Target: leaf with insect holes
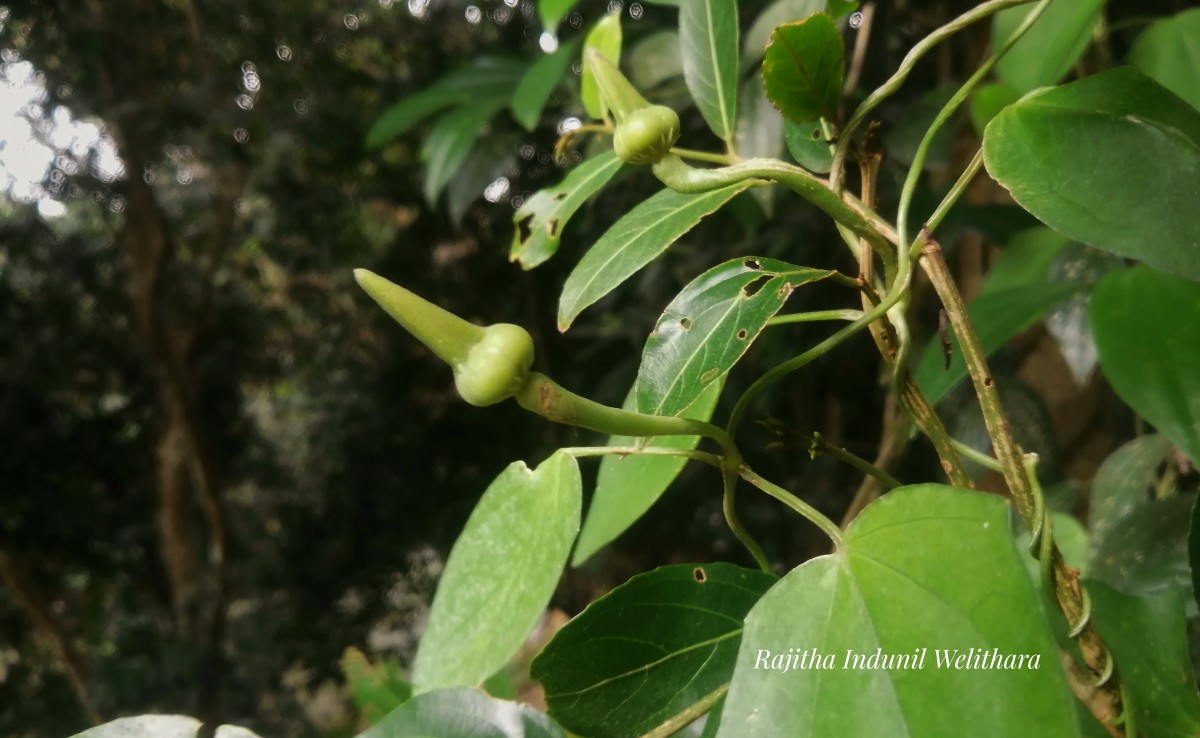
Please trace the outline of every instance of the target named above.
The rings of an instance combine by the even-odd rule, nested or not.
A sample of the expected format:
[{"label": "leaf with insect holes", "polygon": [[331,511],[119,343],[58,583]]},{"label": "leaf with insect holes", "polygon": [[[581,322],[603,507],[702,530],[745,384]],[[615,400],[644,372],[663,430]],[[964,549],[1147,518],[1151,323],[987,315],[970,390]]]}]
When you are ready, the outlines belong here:
[{"label": "leaf with insect holes", "polygon": [[513,217],[514,235],[510,250],[510,261],[518,261],[523,269],[532,269],[549,259],[558,249],[562,231],[568,221],[584,202],[607,184],[621,168],[622,163],[611,150],[591,158],[578,165],[559,184],[539,191],[519,208]]},{"label": "leaf with insect holes", "polygon": [[832,271],[798,266],[767,258],[745,257],[725,262],[699,276],[683,289],[665,310],[645,346],[636,386],[638,412],[660,415],[677,415],[687,409],[709,385],[723,377],[742,356],[764,328],[768,320],[778,312],[796,287],[831,276]]},{"label": "leaf with insect holes", "polygon": [[1116,394],[1196,463],[1200,463],[1200,340],[1200,284],[1144,265],[1111,272],[1097,284],[1090,308],[1090,318],[1101,367]]},{"label": "leaf with insect holes", "polygon": [[806,123],[822,117],[831,121],[837,118],[838,101],[844,77],[844,50],[842,38],[832,17],[824,13],[817,13],[799,22],[786,24],[776,28],[766,49],[762,70],[763,81],[768,97],[787,119],[795,123]]}]

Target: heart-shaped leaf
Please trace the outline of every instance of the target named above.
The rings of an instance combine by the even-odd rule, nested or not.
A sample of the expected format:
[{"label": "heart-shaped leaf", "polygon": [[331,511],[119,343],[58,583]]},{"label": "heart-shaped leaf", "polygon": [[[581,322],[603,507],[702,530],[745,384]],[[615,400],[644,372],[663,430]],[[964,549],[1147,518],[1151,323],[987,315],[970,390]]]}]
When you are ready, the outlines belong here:
[{"label": "heart-shaped leaf", "polygon": [[702,115],[712,131],[722,140],[730,141],[734,135],[737,110],[738,58],[738,5],[736,0],[690,0],[680,4],[679,19],[679,34],[682,51],[685,82]]},{"label": "heart-shaped leaf", "polygon": [[800,124],[785,121],[785,139],[788,150],[797,164],[815,173],[822,174],[828,173],[832,166],[832,155],[829,142],[825,137],[819,119]]},{"label": "heart-shaped leaf", "polygon": [[801,21],[778,26],[774,31],[765,52],[762,74],[767,96],[789,121],[800,124],[823,118],[831,121],[837,118],[838,103],[844,78],[844,43],[832,17],[824,13],[817,13]]},{"label": "heart-shaped leaf", "polygon": [[1200,284],[1144,266],[1112,272],[1098,283],[1092,298],[1091,321],[1101,366],[1112,387],[1124,401],[1192,459],[1193,463],[1200,463],[1200,353],[1196,348],[1200,343]]},{"label": "heart-shaped leaf", "polygon": [[555,589],[580,525],[581,483],[576,459],[560,451],[531,472],[522,461],[513,463],[494,480],[477,505],[447,560],[413,667],[413,685],[422,692],[449,686],[477,686],[502,667],[516,652],[536,624]]},{"label": "heart-shaped leaf", "polygon": [[1200,734],[1200,697],[1197,693],[1196,679],[1188,653],[1187,630],[1182,597],[1177,589],[1136,597],[1113,590],[1101,582],[1087,581],[1086,587],[1091,597],[1093,618],[1097,630],[1113,654],[1123,685],[1129,692],[1139,735],[1167,738],[1188,738]]},{"label": "heart-shaped leaf", "polygon": [[467,688],[450,688],[417,695],[356,738],[566,738],[564,732],[546,715],[529,706],[492,698],[478,690]]},{"label": "heart-shaped leaf", "polygon": [[1200,112],[1138,71],[1120,67],[1064,86],[1035,91],[997,114],[985,131],[984,150],[988,172],[1010,191],[1016,201],[1049,226],[1076,241],[1126,257],[1142,260],[1164,270],[1200,281],[1200,259],[1196,248],[1200,241],[1200,219],[1180,216],[1193,210],[1200,187]]},{"label": "heart-shaped leaf", "polygon": [[603,297],[662,253],[679,238],[690,230],[705,216],[717,210],[736,195],[748,188],[750,183],[742,183],[709,192],[697,194],[681,194],[669,189],[662,190],[641,203],[615,223],[584,256],[564,284],[558,312],[558,329],[564,332],[582,311]]},{"label": "heart-shaped leaf", "polygon": [[1005,107],[1017,101],[1021,95],[1017,90],[1005,83],[994,83],[980,87],[970,98],[970,117],[974,128],[981,136],[988,123]]},{"label": "heart-shaped leaf", "polygon": [[[1042,86],[1056,83],[1072,68],[1085,51],[1091,39],[1091,32],[1099,20],[1104,0],[1073,0],[1069,2],[1052,2],[1030,29],[1001,59],[996,66],[998,76],[1022,93]],[[1009,39],[1031,10],[1030,6],[1008,8],[996,14],[992,31],[992,48],[998,49]]]},{"label": "heart-shaped leaf", "polygon": [[[686,464],[684,457],[641,455],[621,457],[609,455],[602,458],[594,495],[574,551],[572,565],[579,566],[603,546],[614,540],[640,518],[667,489]],[[700,440],[698,436],[669,436],[645,438],[614,436],[608,441],[608,446],[634,446],[640,443],[657,447],[694,449]],[[720,393],[721,383],[717,382],[707,388],[697,401],[683,413],[683,417],[706,421],[710,419]],[[625,404],[626,409],[635,409],[635,393],[631,390]]]},{"label": "heart-shaped leaf", "polygon": [[778,26],[791,22],[800,21],[815,13],[826,11],[826,0],[776,0],[758,14],[745,34],[741,57],[741,64],[743,71],[747,71],[763,58],[772,33]]},{"label": "heart-shaped leaf", "polygon": [[519,262],[523,269],[532,269],[549,259],[558,249],[562,233],[569,219],[588,199],[606,185],[620,170],[622,163],[611,150],[590,158],[577,166],[558,185],[540,190],[517,210],[514,216],[514,236],[510,249],[510,260]]},{"label": "heart-shaped leaf", "polygon": [[563,627],[532,664],[531,675],[543,685],[551,715],[571,731],[597,738],[614,738],[641,735],[707,696],[730,680],[746,613],[777,579],[770,575],[724,563],[667,566],[636,576],[589,606],[586,610]]},{"label": "heart-shaped leaf", "polygon": [[[851,525],[838,552],[806,562],[786,575],[755,605],[748,616],[718,735],[730,738],[860,736],[969,736],[1017,738],[1033,735],[1079,736],[1075,713],[1056,647],[1041,616],[1035,592],[1009,532],[1009,506],[999,498],[937,485],[921,485],[894,490],[867,508]],[[953,700],[932,698],[952,694]]]},{"label": "heart-shaped leaf", "polygon": [[1156,471],[1171,450],[1171,442],[1157,433],[1131,440],[1107,458],[1093,481],[1089,519],[1091,532],[1088,575],[1128,594],[1142,594],[1180,585],[1187,588],[1190,584],[1187,556],[1188,522],[1194,496],[1173,495],[1164,499],[1151,499],[1150,490]]},{"label": "heart-shaped leaf", "polygon": [[669,305],[659,320],[644,349],[636,386],[638,412],[660,415],[676,415],[687,409],[709,385],[723,377],[748,349],[771,317],[778,313],[795,287],[830,276],[831,271],[797,266],[761,257],[746,257],[725,262],[699,276],[683,289]]}]

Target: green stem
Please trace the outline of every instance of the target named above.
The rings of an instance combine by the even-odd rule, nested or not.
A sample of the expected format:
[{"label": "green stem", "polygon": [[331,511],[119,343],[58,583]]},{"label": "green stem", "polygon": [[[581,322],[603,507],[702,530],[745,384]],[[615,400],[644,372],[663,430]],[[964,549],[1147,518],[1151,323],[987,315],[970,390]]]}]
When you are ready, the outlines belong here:
[{"label": "green stem", "polygon": [[641,736],[641,738],[667,738],[674,735],[698,719],[703,715],[710,712],[715,705],[728,691],[730,684],[726,682],[690,706]]},{"label": "green stem", "polygon": [[[1025,18],[1009,39],[971,75],[942,108],[923,136],[909,169],[901,193],[896,224],[898,262],[902,265],[906,281],[892,286],[892,292],[898,288],[906,292],[911,273],[908,267],[911,261],[919,258],[919,246],[910,249],[908,238],[908,221],[911,204],[929,150],[938,131],[966,99],[976,86],[1043,13],[1051,0],[1042,0]],[[890,316],[899,338],[897,354],[894,361],[893,382],[894,391],[899,393],[911,346],[904,310],[897,310]],[[962,193],[982,162],[981,156],[979,162],[972,164],[956,182],[948,198],[939,205],[941,219]]]},{"label": "green stem", "polygon": [[926,227],[931,231],[935,231],[952,208],[965,192],[967,188],[983,166],[984,161],[982,148],[978,149],[970,162],[934,211],[926,221]]},{"label": "green stem", "polygon": [[517,401],[524,408],[555,422],[582,427],[611,435],[636,436],[695,435],[710,438],[721,445],[729,464],[731,456],[740,461],[740,457],[730,435],[722,429],[708,422],[673,416],[655,416],[609,407],[572,393],[541,373],[533,372],[526,383],[515,395]]},{"label": "green stem", "polygon": [[835,149],[831,172],[831,186],[836,190],[840,189],[841,174],[853,134],[875,108],[899,89],[920,59],[942,41],[962,29],[1003,9],[1032,2],[1034,0],[992,0],[981,4],[935,30],[915,45],[905,57],[891,78],[869,95],[858,107],[844,126]]},{"label": "green stem", "polygon": [[603,446],[599,447],[566,447],[559,450],[576,458],[583,458],[603,456],[667,456],[682,457],[707,464],[719,468],[723,467],[722,458],[718,455],[693,449],[660,447],[616,446]]},{"label": "green stem", "polygon": [[760,376],[746,389],[738,400],[730,416],[727,428],[728,434],[733,435],[754,398],[768,386],[782,377],[803,367],[812,361],[825,355],[849,338],[863,329],[886,312],[886,300],[853,322],[839,330],[810,349],[775,366]]},{"label": "green stem", "polygon": [[901,193],[896,224],[898,239],[898,248],[902,251],[908,247],[908,219],[911,202],[929,150],[937,133],[944,124],[966,100],[979,82],[988,75],[996,64],[1043,14],[1051,0],[1041,0],[1038,5],[1029,12],[1018,27],[999,49],[984,62],[952,96],[940,110],[922,138],[909,169]]},{"label": "green stem", "polygon": [[819,433],[814,433],[809,453],[814,457],[818,454],[823,453],[831,456],[880,481],[888,491],[904,485],[885,471],[849,451],[830,442]]},{"label": "green stem", "polygon": [[[1040,530],[1041,506],[1020,450],[1012,436],[995,383],[964,303],[950,273],[937,242],[927,236],[927,230],[922,236],[924,257],[921,262],[942,302],[956,335],[979,401],[985,424],[1003,474],[1019,514],[1031,530]],[[1052,540],[1047,540],[1044,554],[1052,571],[1055,598],[1079,645],[1085,661],[1095,675],[1111,673],[1111,655],[1089,618],[1090,612],[1086,593],[1080,584],[1078,570],[1069,566]],[[1121,686],[1113,676],[1096,688],[1102,692],[1111,714],[1121,714]]]},{"label": "green stem", "polygon": [[722,165],[731,165],[734,161],[729,155],[689,149],[678,147],[671,147],[670,152],[680,157],[700,161]]},{"label": "green stem", "polygon": [[772,573],[770,563],[762,547],[743,525],[736,511],[736,490],[737,478],[735,469],[726,467],[723,474],[723,489],[722,510],[728,526],[735,536],[749,552],[761,570],[766,573]]},{"label": "green stem", "polygon": [[1003,468],[999,461],[992,457],[976,449],[971,446],[956,439],[952,439],[951,443],[958,452],[965,458],[991,471],[1003,474]]},{"label": "green stem", "polygon": [[814,524],[829,536],[837,548],[841,548],[843,544],[843,537],[840,528],[829,519],[811,506],[781,487],[763,478],[743,464],[738,471],[741,477],[753,485],[786,505]]},{"label": "green stem", "polygon": [[797,323],[840,320],[845,321],[853,321],[859,319],[864,315],[863,311],[852,309],[837,309],[833,310],[816,311],[772,316],[767,322],[767,326],[773,326]]},{"label": "green stem", "polygon": [[690,166],[676,155],[667,155],[653,165],[653,172],[665,185],[675,191],[687,194],[707,192],[749,180],[761,180],[783,184],[799,194],[836,220],[870,242],[883,259],[891,260],[891,253],[885,233],[891,230],[882,219],[848,194],[838,194],[831,190],[828,182],[803,169],[775,159],[759,158],[748,159],[729,166],[710,169],[701,169]]}]

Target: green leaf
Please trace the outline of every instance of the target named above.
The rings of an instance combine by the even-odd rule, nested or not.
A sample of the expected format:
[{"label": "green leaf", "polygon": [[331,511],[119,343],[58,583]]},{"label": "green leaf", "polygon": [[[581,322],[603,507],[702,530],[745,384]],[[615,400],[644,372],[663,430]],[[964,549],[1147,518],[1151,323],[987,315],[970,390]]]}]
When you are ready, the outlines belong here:
[{"label": "green leaf", "polygon": [[762,73],[766,94],[787,119],[795,123],[806,123],[815,119],[836,120],[840,95],[844,77],[844,55],[843,40],[831,16],[819,12],[802,21],[783,25],[775,29],[765,52]]},{"label": "green leaf", "polygon": [[[1045,327],[1057,344],[1065,362],[1077,384],[1083,387],[1090,380],[1099,361],[1092,332],[1089,314],[1090,292],[1079,292],[1049,311],[1044,318]],[[1058,254],[1049,271],[1051,281],[1082,281],[1093,284],[1111,271],[1126,268],[1123,259],[1078,243],[1071,243]]]},{"label": "green leaf", "polygon": [[351,647],[346,649],[339,665],[351,689],[355,704],[368,723],[374,724],[412,697],[412,687],[402,676],[399,663],[393,658],[382,659],[373,665],[360,650]]},{"label": "green leaf", "polygon": [[[71,738],[194,738],[200,735],[201,721],[189,717],[174,715],[145,715],[118,719],[76,734]],[[215,730],[215,738],[260,738],[248,729],[223,724]]]},{"label": "green leaf", "polygon": [[1128,442],[1106,459],[1093,481],[1089,516],[1092,533],[1089,554],[1088,575],[1128,594],[1142,594],[1180,585],[1187,587],[1190,582],[1187,555],[1188,520],[1194,496],[1175,495],[1162,499],[1152,499],[1150,492],[1157,468],[1170,454],[1171,443],[1161,435],[1151,434]]},{"label": "green leaf", "polygon": [[776,0],[757,15],[744,37],[741,59],[742,70],[748,70],[762,59],[773,32],[777,27],[786,23],[803,20],[815,13],[826,11],[826,0]]},{"label": "green leaf", "polygon": [[[582,53],[585,60],[589,49],[596,49],[602,56],[615,65],[619,65],[622,42],[622,30],[620,24],[620,12],[608,14],[598,21],[586,36]],[[595,119],[604,119],[607,115],[607,109],[601,98],[598,85],[588,65],[584,62],[582,71],[580,93],[582,102],[588,115]]]},{"label": "green leaf", "polygon": [[434,204],[442,190],[457,172],[477,138],[481,135],[486,124],[507,102],[506,97],[494,96],[480,100],[475,105],[464,105],[445,114],[435,123],[425,143],[422,154],[425,164],[423,192],[428,203]]},{"label": "green leaf", "polygon": [[716,738],[722,714],[724,709],[725,698],[723,695],[705,717],[703,731],[698,738]]},{"label": "green leaf", "polygon": [[[779,112],[767,98],[761,81],[752,75],[743,84],[740,91],[739,109],[741,113],[737,121],[735,136],[735,148],[742,158],[777,158],[781,155],[784,145],[784,121]],[[754,192],[769,193],[769,188],[761,188]]]},{"label": "green leaf", "polygon": [[[687,463],[687,459],[680,457],[637,455],[623,457],[611,456],[602,457],[595,492],[573,555],[572,566],[579,566],[602,547],[614,540],[640,518],[664,493]],[[634,446],[639,444],[667,448],[694,449],[700,440],[698,436],[669,436],[645,438],[614,436],[608,440],[608,446]],[[706,388],[697,401],[683,413],[683,417],[706,421],[710,419],[719,397],[722,383],[718,382]],[[631,389],[624,405],[625,409],[636,410],[636,393]]]},{"label": "green leaf", "polygon": [[970,97],[970,117],[975,131],[982,135],[988,123],[1004,108],[1020,99],[1021,94],[1007,83],[992,83],[981,87]]},{"label": "green leaf", "polygon": [[529,706],[491,698],[479,690],[467,688],[452,688],[439,690],[416,696],[377,724],[360,734],[357,738],[567,738],[562,730],[544,714]]},{"label": "green leaf", "polygon": [[785,139],[789,152],[797,164],[815,173],[822,174],[828,173],[832,166],[832,155],[829,142],[825,139],[819,119],[798,124],[789,121],[785,122]]},{"label": "green leaf", "polygon": [[536,127],[546,103],[554,89],[562,82],[565,74],[576,54],[578,44],[577,39],[559,46],[557,50],[538,59],[522,77],[511,98],[510,105],[514,118],[528,131],[533,131]]},{"label": "green leaf", "polygon": [[749,187],[749,183],[742,183],[696,195],[678,193],[669,189],[664,189],[638,205],[614,224],[584,256],[564,284],[558,312],[558,329],[565,332],[578,315],[664,252],[673,243],[690,230],[705,216],[717,210],[736,195]]},{"label": "green leaf", "polygon": [[738,53],[738,5],[736,0],[691,0],[680,5],[679,32],[683,56],[683,67],[686,84],[709,128],[723,141],[730,141],[734,135],[737,115]]},{"label": "green leaf", "polygon": [[[967,310],[983,350],[988,354],[997,350],[1010,338],[1031,326],[1049,309],[1085,287],[1082,283],[1043,283],[1010,288],[980,295],[968,305]],[[969,374],[952,327],[948,329],[952,344],[951,361],[946,369],[942,345],[936,338],[929,343],[923,352],[916,371],[916,381],[931,403],[936,403]]]},{"label": "green leaf", "polygon": [[[1034,588],[1009,533],[1009,506],[997,497],[931,484],[896,489],[869,506],[847,529],[844,545],[833,554],[809,560],[785,576],[755,605],[745,620],[745,631],[718,735],[732,738],[832,736],[971,736],[975,737],[1078,736],[1074,710],[1055,646],[1042,620]],[[973,659],[998,652],[1002,658],[1028,655],[1023,669],[987,668]],[[895,656],[890,668],[878,664],[885,656]],[[795,669],[770,668],[786,660]],[[954,668],[958,657],[967,668]]]},{"label": "green leaf", "polygon": [[[1038,20],[996,65],[997,76],[1022,93],[1042,86],[1056,83],[1072,68],[1085,51],[1090,41],[1092,30],[1100,19],[1104,0],[1073,0],[1069,2],[1052,2]],[[992,31],[992,49],[998,49],[1008,40],[1030,11],[1031,5],[1007,9],[996,14]]]},{"label": "green leaf", "polygon": [[1129,690],[1139,736],[1152,736],[1156,738],[1191,737],[1200,733],[1200,698],[1197,694],[1195,676],[1189,659],[1183,603],[1178,590],[1168,590],[1152,596],[1135,597],[1118,592],[1099,582],[1089,581],[1085,583],[1092,602],[1092,619],[1100,635],[1113,654],[1124,688]]},{"label": "green leaf", "polygon": [[683,289],[665,310],[644,348],[636,386],[638,412],[659,415],[676,415],[687,409],[710,384],[724,377],[757,337],[771,317],[779,311],[795,288],[829,276],[830,271],[797,266],[767,258],[745,257],[725,262],[699,276]]},{"label": "green leaf", "polygon": [[1049,280],[1050,269],[1058,255],[1071,241],[1067,238],[1046,227],[1036,227],[1020,232],[1007,243],[997,261],[988,271],[980,290],[980,296],[1000,292],[1012,288],[1044,283]]},{"label": "green leaf", "polygon": [[1194,107],[1200,109],[1200,8],[1193,8],[1166,19],[1160,19],[1149,26],[1135,41],[1129,55],[1130,63],[1147,75],[1188,102]]},{"label": "green leaf", "polygon": [[515,161],[519,139],[513,132],[503,134],[482,136],[474,142],[455,175],[451,178],[446,187],[446,203],[451,220],[456,226],[460,224],[469,206],[484,194],[486,188],[507,172]]},{"label": "green leaf", "polygon": [[[740,113],[736,125],[734,149],[741,158],[780,158],[784,147],[783,132],[785,121],[766,96],[760,79],[752,75],[745,80],[740,89],[739,107]],[[750,191],[768,217],[773,215],[775,187],[758,187]]]},{"label": "green leaf", "polygon": [[628,78],[635,88],[644,93],[671,79],[682,77],[683,71],[678,32],[671,30],[662,30],[645,37],[630,49],[626,55]]},{"label": "green leaf", "polygon": [[836,20],[850,14],[860,6],[860,3],[855,0],[828,0],[828,11]]},{"label": "green leaf", "polygon": [[770,575],[724,563],[666,566],[634,577],[594,603],[563,627],[532,664],[531,675],[544,686],[551,715],[572,732],[600,738],[641,735],[691,705],[730,680],[746,613],[777,579]]},{"label": "green leaf", "polygon": [[539,191],[521,206],[514,215],[514,235],[510,250],[510,261],[519,261],[523,269],[532,269],[549,259],[558,249],[562,233],[569,219],[588,199],[606,185],[620,169],[623,164],[610,149],[579,164],[557,185]]},{"label": "green leaf", "polygon": [[413,683],[419,692],[450,686],[477,686],[505,665],[529,635],[553,594],[579,528],[581,483],[575,458],[559,451],[532,472],[521,462],[512,463],[493,481],[477,505],[447,560],[413,666]]},{"label": "green leaf", "polygon": [[470,64],[449,74],[424,90],[404,98],[390,107],[375,120],[366,137],[366,145],[371,148],[380,146],[405,133],[422,120],[444,108],[474,102],[481,96],[509,95],[524,72],[525,65],[523,61],[498,57],[481,57]]},{"label": "green leaf", "polygon": [[1200,350],[1200,284],[1142,266],[1111,273],[1098,283],[1092,298],[1091,320],[1101,366],[1113,389],[1130,407],[1188,455],[1194,463],[1200,462]]},{"label": "green leaf", "polygon": [[551,33],[555,32],[561,20],[575,4],[577,0],[538,0],[537,5],[538,15],[545,30]]},{"label": "green leaf", "polygon": [[1200,242],[1200,219],[1179,215],[1193,211],[1200,188],[1200,112],[1134,69],[1120,67],[1064,86],[1037,91],[999,113],[986,128],[984,139],[985,161],[990,174],[1009,190],[1016,201],[1050,227],[1075,240],[1123,256],[1139,259],[1167,271],[1200,280],[1200,263],[1195,246]]}]

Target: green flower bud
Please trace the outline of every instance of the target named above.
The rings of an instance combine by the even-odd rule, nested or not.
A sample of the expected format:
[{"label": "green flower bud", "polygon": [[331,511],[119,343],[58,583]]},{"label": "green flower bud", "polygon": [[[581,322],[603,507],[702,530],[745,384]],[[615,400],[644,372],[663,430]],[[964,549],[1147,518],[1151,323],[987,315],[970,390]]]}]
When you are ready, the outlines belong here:
[{"label": "green flower bud", "polygon": [[416,295],[408,290],[364,269],[355,269],[355,278],[363,289],[400,324],[453,369],[457,391],[468,403],[478,406],[492,405],[518,393],[528,381],[534,354],[532,338],[522,327],[511,324],[499,324],[483,327],[472,324]]},{"label": "green flower bud", "polygon": [[680,122],[676,113],[669,108],[651,104],[633,87],[616,66],[594,49],[589,49],[585,59],[597,83],[602,97],[615,118],[614,151],[623,162],[638,164],[652,164],[663,158],[680,136]]},{"label": "green flower bud", "polygon": [[653,105],[633,112],[627,115],[624,120],[617,124],[614,136],[614,149],[617,155],[622,161],[635,164],[651,164],[658,161],[667,154],[680,136],[680,121],[676,112],[665,106]]},{"label": "green flower bud", "polygon": [[520,326],[503,323],[489,326],[485,329],[483,338],[471,347],[466,361],[453,367],[456,387],[462,398],[472,405],[485,406],[497,403],[516,394],[528,380],[534,356],[534,346],[530,334]]}]

